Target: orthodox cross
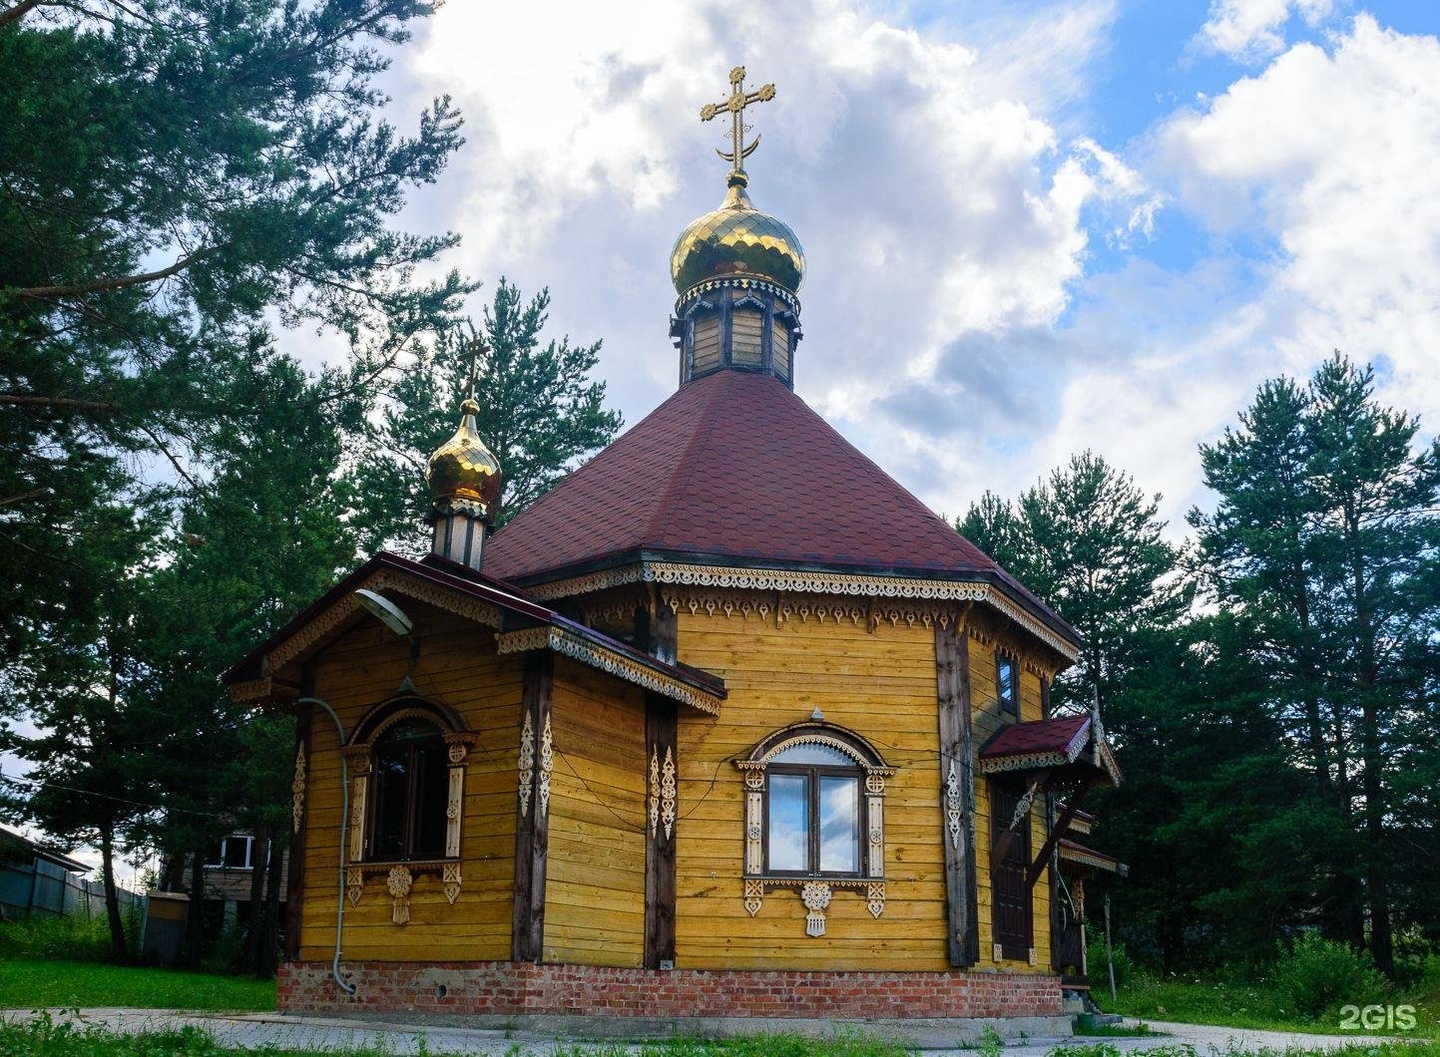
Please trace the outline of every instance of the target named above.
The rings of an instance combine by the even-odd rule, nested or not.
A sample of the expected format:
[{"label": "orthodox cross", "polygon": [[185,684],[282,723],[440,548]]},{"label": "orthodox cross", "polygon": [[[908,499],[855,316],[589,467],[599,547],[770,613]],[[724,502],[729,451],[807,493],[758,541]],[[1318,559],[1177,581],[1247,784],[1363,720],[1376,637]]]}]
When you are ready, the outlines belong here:
[{"label": "orthodox cross", "polygon": [[466,398],[474,400],[479,357],[488,351],[483,333],[477,330],[472,323],[467,322],[469,333],[469,341],[465,339],[463,332],[459,332],[458,342],[463,356],[468,354],[468,367],[466,389]]},{"label": "orthodox cross", "polygon": [[772,100],[775,95],[774,83],[765,85],[755,92],[746,94],[743,84],[746,73],[744,66],[737,66],[731,70],[729,77],[732,91],[728,99],[718,104],[707,104],[701,110],[700,116],[702,121],[708,121],[723,112],[728,112],[732,119],[732,150],[728,153],[716,149],[719,156],[732,164],[731,176],[743,173],[742,160],[750,155],[759,145],[761,138],[759,133],[747,147],[743,141],[746,128],[743,121],[743,111],[747,105]]}]

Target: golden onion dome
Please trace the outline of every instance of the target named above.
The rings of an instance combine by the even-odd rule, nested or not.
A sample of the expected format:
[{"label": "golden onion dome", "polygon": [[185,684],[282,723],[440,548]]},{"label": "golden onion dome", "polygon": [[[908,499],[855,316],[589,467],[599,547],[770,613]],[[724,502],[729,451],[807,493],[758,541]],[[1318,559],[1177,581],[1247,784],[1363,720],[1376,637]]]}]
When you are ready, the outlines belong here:
[{"label": "golden onion dome", "polygon": [[797,237],[787,224],[754,208],[745,190],[743,173],[733,174],[726,198],[719,208],[692,221],[679,236],[672,251],[671,263],[672,281],[682,301],[698,286],[712,280],[748,279],[777,284],[792,296],[798,293],[804,277],[805,261],[803,249]]},{"label": "golden onion dome", "polygon": [[432,454],[427,464],[426,479],[436,503],[454,500],[467,500],[489,505],[498,497],[502,484],[500,467],[495,457],[480,438],[475,419],[480,407],[473,397],[468,397],[462,404],[462,419],[455,434]]}]

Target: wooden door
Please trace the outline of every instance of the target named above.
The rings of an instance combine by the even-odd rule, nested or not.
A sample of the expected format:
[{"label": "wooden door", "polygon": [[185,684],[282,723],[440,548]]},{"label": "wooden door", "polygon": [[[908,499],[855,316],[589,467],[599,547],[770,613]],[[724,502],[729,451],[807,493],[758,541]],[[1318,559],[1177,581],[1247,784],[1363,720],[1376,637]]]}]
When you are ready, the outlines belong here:
[{"label": "wooden door", "polygon": [[1028,811],[1009,840],[1003,840],[1024,791],[1011,783],[991,781],[990,785],[992,934],[1003,958],[1028,961],[1033,943],[1032,901],[1026,875],[1030,860],[1030,816]]}]

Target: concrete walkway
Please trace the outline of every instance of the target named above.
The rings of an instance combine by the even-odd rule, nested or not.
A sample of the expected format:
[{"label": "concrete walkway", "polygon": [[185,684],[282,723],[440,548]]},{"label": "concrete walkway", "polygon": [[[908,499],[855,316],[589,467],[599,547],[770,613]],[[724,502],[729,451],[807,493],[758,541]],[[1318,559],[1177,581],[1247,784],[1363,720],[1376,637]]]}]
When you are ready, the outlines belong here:
[{"label": "concrete walkway", "polygon": [[[584,1035],[546,1028],[546,1018],[527,1018],[526,1029],[466,1026],[455,1019],[443,1023],[259,1013],[223,1015],[179,1011],[93,1008],[80,1010],[49,1010],[55,1021],[97,1026],[122,1034],[177,1030],[189,1025],[205,1031],[224,1047],[253,1050],[267,1046],[344,1054],[359,1050],[379,1051],[387,1055],[442,1054],[472,1054],[487,1057],[547,1057],[559,1047],[571,1045]],[[1165,1046],[1188,1045],[1201,1057],[1237,1050],[1335,1049],[1348,1044],[1370,1045],[1403,1040],[1365,1035],[1323,1035],[1251,1030],[1150,1021],[1149,1028],[1163,1035],[1123,1038],[1033,1038],[1005,1044],[1006,1057],[1042,1057],[1058,1044],[1105,1042],[1124,1052],[1141,1052]],[[836,1026],[827,1022],[787,1020],[753,1023],[754,1030],[797,1031],[809,1034],[828,1034]],[[977,1057],[977,1049],[924,1047],[927,1057]],[[28,1020],[38,1014],[13,1010],[0,1013],[6,1021]],[[613,1053],[617,1049],[639,1050],[639,1042],[617,1043],[612,1039],[602,1044]]]}]

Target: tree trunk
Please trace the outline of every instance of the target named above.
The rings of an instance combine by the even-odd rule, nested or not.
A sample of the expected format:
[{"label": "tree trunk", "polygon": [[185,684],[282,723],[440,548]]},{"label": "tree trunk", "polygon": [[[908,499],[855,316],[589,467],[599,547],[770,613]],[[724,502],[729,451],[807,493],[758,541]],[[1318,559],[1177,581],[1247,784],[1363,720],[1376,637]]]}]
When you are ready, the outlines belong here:
[{"label": "tree trunk", "polygon": [[204,863],[206,856],[206,849],[202,846],[193,851],[193,863],[191,876],[190,901],[186,933],[186,964],[192,968],[199,968],[204,948]]},{"label": "tree trunk", "polygon": [[280,895],[284,886],[284,843],[277,838],[270,842],[270,858],[265,900],[266,908],[263,945],[260,949],[261,955],[257,974],[269,979],[275,975],[277,954],[280,948]]},{"label": "tree trunk", "polygon": [[251,879],[245,941],[242,953],[242,972],[259,977],[264,976],[263,961],[265,912],[264,901],[267,854],[270,842],[269,827],[263,824],[255,828],[251,851]]},{"label": "tree trunk", "polygon": [[118,965],[129,961],[129,952],[123,919],[120,912],[118,895],[113,866],[114,844],[114,819],[107,815],[100,824],[102,863],[102,880],[107,918],[112,944],[111,957]]}]

